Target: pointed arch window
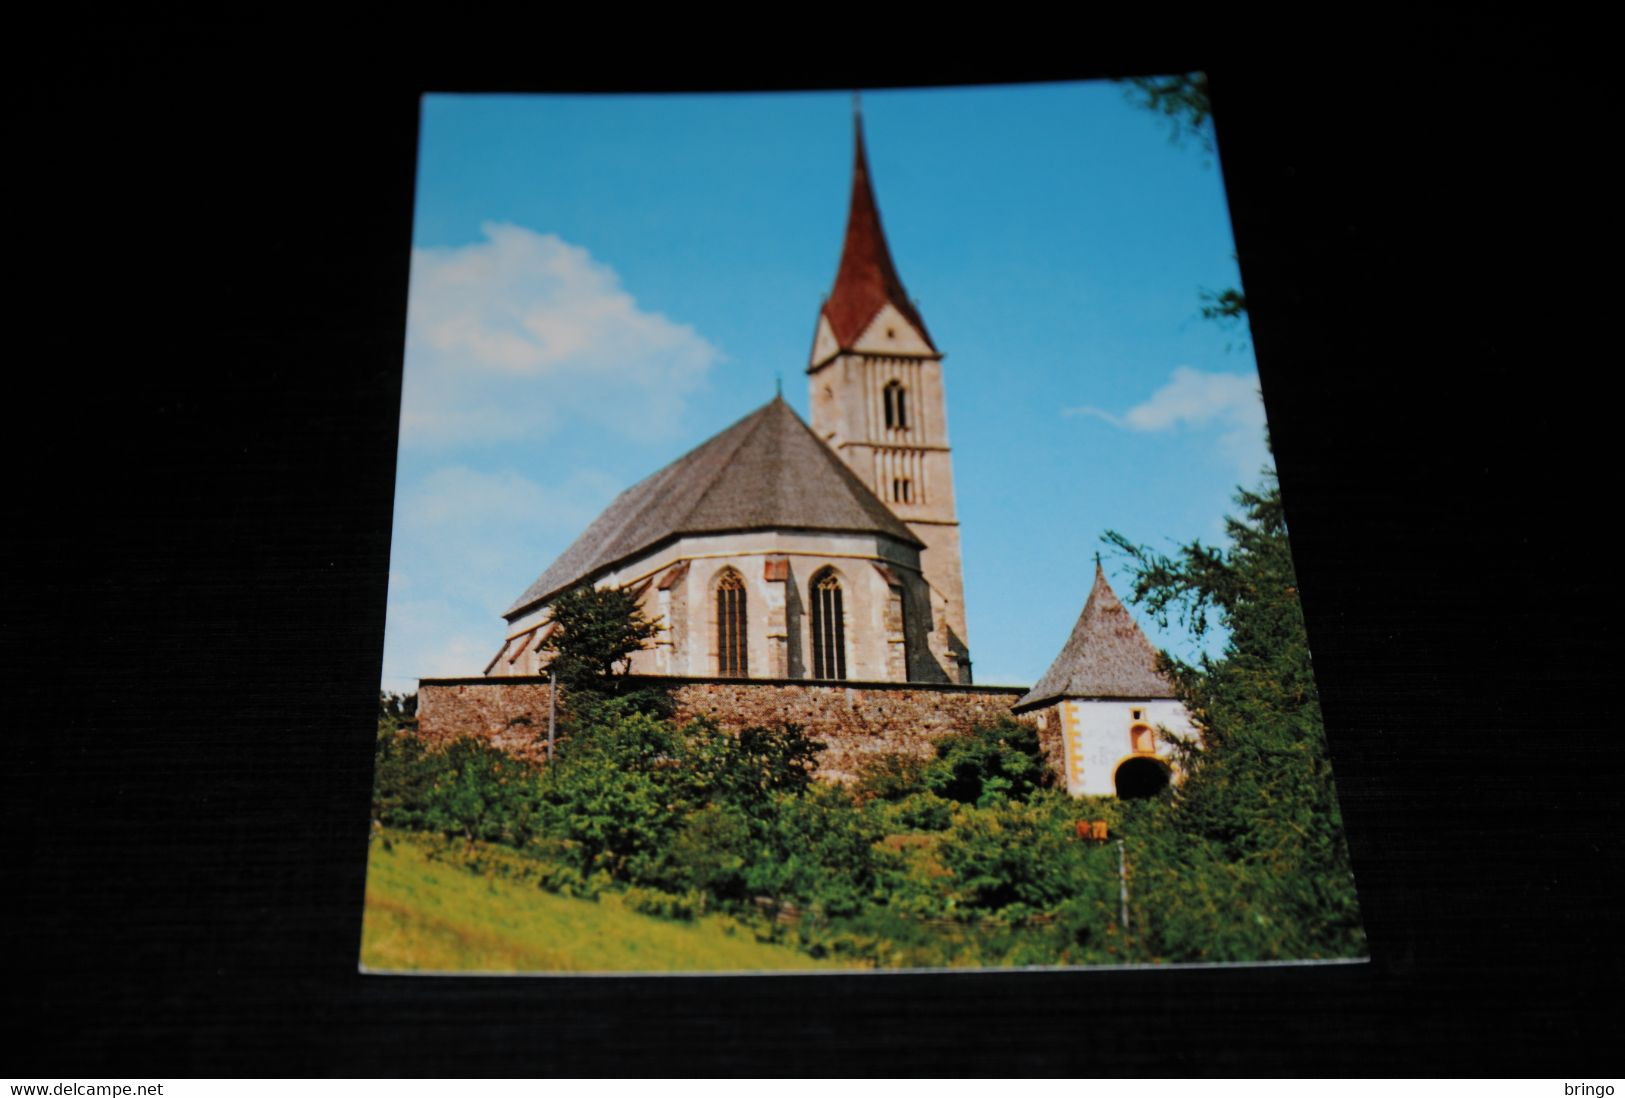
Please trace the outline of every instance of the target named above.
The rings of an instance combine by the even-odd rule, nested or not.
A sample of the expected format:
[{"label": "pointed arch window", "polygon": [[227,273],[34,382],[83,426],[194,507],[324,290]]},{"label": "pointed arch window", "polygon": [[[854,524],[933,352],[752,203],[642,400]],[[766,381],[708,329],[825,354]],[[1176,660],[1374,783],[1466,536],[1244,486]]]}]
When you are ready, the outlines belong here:
[{"label": "pointed arch window", "polygon": [[745,584],[738,572],[730,568],[723,571],[716,588],[716,627],[719,676],[746,677],[748,673],[747,647],[748,631]]},{"label": "pointed arch window", "polygon": [[888,429],[903,430],[908,427],[908,413],[906,389],[898,380],[891,380],[884,388],[884,406],[885,424]]},{"label": "pointed arch window", "polygon": [[811,617],[814,678],[844,680],[846,675],[843,592],[840,582],[832,569],[826,569],[815,576],[812,582]]}]

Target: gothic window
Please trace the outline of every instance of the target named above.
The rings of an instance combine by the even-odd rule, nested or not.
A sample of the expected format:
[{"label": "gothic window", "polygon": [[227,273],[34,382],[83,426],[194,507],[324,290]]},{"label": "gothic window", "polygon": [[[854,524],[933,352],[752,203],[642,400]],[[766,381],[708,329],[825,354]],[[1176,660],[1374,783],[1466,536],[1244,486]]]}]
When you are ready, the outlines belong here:
[{"label": "gothic window", "polygon": [[744,677],[748,675],[747,652],[747,620],[745,584],[739,574],[731,568],[725,570],[718,582],[716,590],[716,627],[719,676]]},{"label": "gothic window", "polygon": [[811,617],[813,660],[813,677],[820,679],[846,679],[843,595],[841,585],[833,570],[827,569],[814,577],[812,582]]},{"label": "gothic window", "polygon": [[894,478],[892,484],[892,493],[894,502],[912,503],[912,486],[910,478]]},{"label": "gothic window", "polygon": [[884,402],[885,424],[888,429],[902,430],[908,427],[906,391],[900,382],[893,380],[884,387]]}]

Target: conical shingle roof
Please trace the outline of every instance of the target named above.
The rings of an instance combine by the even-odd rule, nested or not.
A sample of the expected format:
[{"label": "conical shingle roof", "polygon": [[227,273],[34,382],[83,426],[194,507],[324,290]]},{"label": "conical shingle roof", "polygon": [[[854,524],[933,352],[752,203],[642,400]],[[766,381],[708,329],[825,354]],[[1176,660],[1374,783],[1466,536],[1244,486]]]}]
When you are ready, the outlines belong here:
[{"label": "conical shingle roof", "polygon": [[678,535],[769,529],[804,529],[883,534],[918,548],[923,544],[808,427],[781,397],[777,398],[621,494],[503,615],[509,619],[575,584]]},{"label": "conical shingle roof", "polygon": [[1065,646],[1042,678],[1014,707],[1019,710],[1066,697],[1171,698],[1176,696],[1170,682],[1156,670],[1156,653],[1142,631],[1113,591],[1097,561],[1095,580],[1082,612]]},{"label": "conical shingle roof", "polygon": [[841,348],[851,348],[884,305],[891,304],[915,327],[927,344],[936,350],[922,319],[904,290],[887,245],[869,175],[860,115],[855,120],[855,150],[852,188],[847,227],[835,283],[822,309]]}]

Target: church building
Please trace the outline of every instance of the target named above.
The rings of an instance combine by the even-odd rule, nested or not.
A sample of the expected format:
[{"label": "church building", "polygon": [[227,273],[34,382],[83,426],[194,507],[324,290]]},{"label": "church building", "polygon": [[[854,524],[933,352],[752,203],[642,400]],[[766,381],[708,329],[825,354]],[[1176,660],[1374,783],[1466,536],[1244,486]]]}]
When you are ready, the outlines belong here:
[{"label": "church building", "polygon": [[[1107,582],[1097,560],[1093,587],[1068,642],[1033,689],[972,687],[942,359],[921,315],[903,288],[886,241],[869,175],[860,117],[857,121],[849,214],[835,283],[820,311],[807,371],[813,422],[809,425],[779,396],[620,495],[506,610],[507,638],[483,673],[494,688],[542,674],[553,599],[581,583],[630,589],[661,631],[653,646],[633,655],[632,673],[705,680],[747,693],[842,681],[884,691],[914,684],[925,708],[903,718],[894,703],[871,705],[863,750],[891,750],[953,709],[962,727],[970,693],[992,691],[982,701],[1034,721],[1049,759],[1072,794],[1139,796],[1156,794],[1178,775],[1173,750],[1158,729],[1189,738],[1196,730],[1157,663],[1154,649]],[[424,692],[426,716],[469,685],[449,680]],[[858,719],[850,687],[838,724]],[[814,718],[808,730],[831,736]]]},{"label": "church building", "polygon": [[903,287],[888,248],[871,184],[860,119],[857,123],[849,221],[833,289],[821,308],[808,367],[812,414],[810,426],[778,397],[622,494],[506,611],[507,640],[484,672],[489,677],[539,674],[553,598],[582,582],[633,588],[647,616],[665,627],[654,647],[633,656],[632,672],[687,677],[838,680],[970,684],[971,674],[941,355]]}]

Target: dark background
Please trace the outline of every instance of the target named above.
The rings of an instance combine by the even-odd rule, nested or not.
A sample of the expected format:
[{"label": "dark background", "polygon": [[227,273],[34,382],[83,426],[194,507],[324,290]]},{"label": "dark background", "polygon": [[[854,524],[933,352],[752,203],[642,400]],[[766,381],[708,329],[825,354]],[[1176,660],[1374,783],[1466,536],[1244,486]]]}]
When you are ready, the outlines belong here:
[{"label": "dark background", "polygon": [[[1599,327],[1616,309],[1617,181],[1603,171],[1611,68],[1551,18],[1456,14],[1418,7],[1311,19],[1159,12],[1119,24],[1089,13],[1087,35],[1044,26],[944,28],[934,16],[891,28],[850,12],[798,13],[793,35],[749,17],[712,26],[569,25],[558,15],[489,27],[143,23],[81,22],[17,45],[28,67],[12,102],[16,302],[10,362],[6,657],[6,893],[14,1022],[4,1072],[24,1077],[362,1074],[1534,1074],[1583,1079],[1619,1070],[1600,1042],[1618,1011],[1618,799],[1611,640],[1617,568],[1603,525],[1617,501],[1611,401],[1598,383],[1618,369]],[[735,979],[411,979],[356,976],[374,711],[384,613],[418,97],[422,91],[781,88],[1070,78],[1198,69],[1209,71],[1245,287],[1370,944],[1367,966],[1243,970]]]}]

